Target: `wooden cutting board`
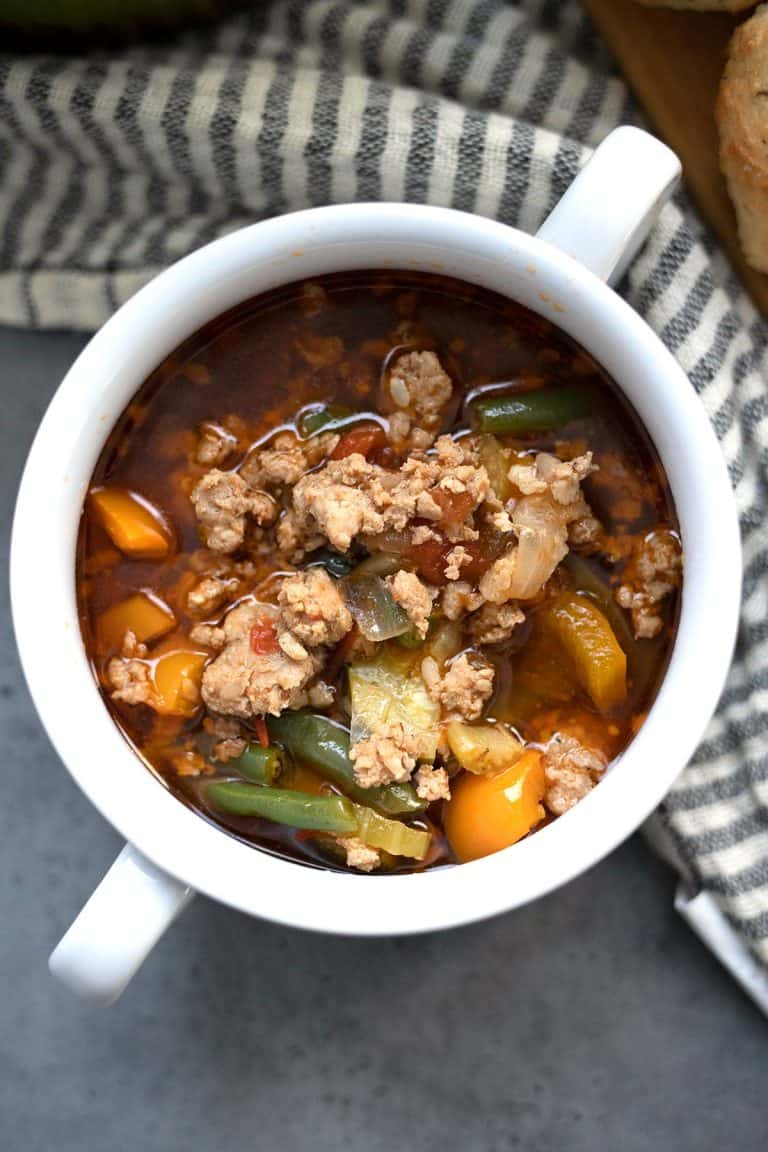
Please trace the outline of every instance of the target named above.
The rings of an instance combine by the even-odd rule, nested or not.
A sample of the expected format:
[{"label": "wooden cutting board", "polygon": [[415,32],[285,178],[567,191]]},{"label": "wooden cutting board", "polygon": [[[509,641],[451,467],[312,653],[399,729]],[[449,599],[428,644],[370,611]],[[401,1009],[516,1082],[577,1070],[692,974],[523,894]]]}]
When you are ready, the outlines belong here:
[{"label": "wooden cutting board", "polygon": [[714,120],[714,108],[730,35],[741,17],[717,13],[648,8],[629,0],[584,0],[585,5],[621,66],[633,90],[645,108],[653,129],[680,155],[687,184],[701,212],[717,234],[758,307],[768,318],[768,275],[752,270],[744,261],[738,239],[735,217],[718,164],[718,135]]}]

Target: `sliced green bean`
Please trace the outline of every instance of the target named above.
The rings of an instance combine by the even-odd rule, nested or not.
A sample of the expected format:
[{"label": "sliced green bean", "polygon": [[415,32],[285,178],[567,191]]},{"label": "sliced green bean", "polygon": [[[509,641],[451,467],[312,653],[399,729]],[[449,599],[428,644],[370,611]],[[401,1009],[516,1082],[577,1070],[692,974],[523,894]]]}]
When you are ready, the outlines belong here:
[{"label": "sliced green bean", "polygon": [[325,778],[335,784],[350,797],[360,803],[369,805],[384,816],[404,815],[423,811],[427,805],[419,797],[411,784],[406,783],[366,789],[355,781],[353,764],[349,757],[350,738],[346,729],[325,717],[304,711],[286,711],[278,717],[269,717],[267,722],[270,736],[280,742],[295,759],[303,761],[315,769]]},{"label": "sliced green bean", "polygon": [[272,785],[282,770],[282,759],[279,748],[272,746],[265,748],[256,743],[250,743],[239,757],[230,761],[228,766],[245,778],[257,784]]},{"label": "sliced green bean", "polygon": [[308,793],[267,787],[239,781],[218,781],[207,784],[207,798],[219,810],[234,815],[262,817],[278,823],[301,829],[330,832],[341,835],[356,835],[358,825],[355,807],[347,798],[339,796],[316,796]]},{"label": "sliced green bean", "polygon": [[490,396],[473,401],[471,405],[476,425],[481,432],[503,434],[520,434],[550,431],[591,414],[595,406],[595,396],[592,390],[583,386],[560,386],[524,393]]}]

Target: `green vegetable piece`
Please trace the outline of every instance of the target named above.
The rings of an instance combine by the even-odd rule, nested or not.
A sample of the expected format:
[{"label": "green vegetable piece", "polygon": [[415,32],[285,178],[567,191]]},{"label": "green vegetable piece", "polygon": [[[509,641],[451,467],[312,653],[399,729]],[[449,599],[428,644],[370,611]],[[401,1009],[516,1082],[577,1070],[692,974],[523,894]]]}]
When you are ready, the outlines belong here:
[{"label": "green vegetable piece", "polygon": [[319,566],[324,568],[332,576],[338,579],[349,575],[352,570],[352,563],[346,555],[326,549],[313,553],[310,563],[306,566],[310,568]]},{"label": "green vegetable piece", "polygon": [[342,405],[311,404],[304,407],[298,415],[296,422],[296,426],[300,436],[306,439],[321,431],[332,431],[357,421],[361,420],[361,415]]},{"label": "green vegetable piece", "polygon": [[371,661],[351,666],[348,671],[352,711],[351,735],[355,741],[394,722],[401,722],[407,730],[419,732],[423,738],[423,759],[433,760],[436,752],[441,708],[429,695],[419,672],[412,667],[414,661],[401,649],[399,662],[391,651],[382,651]]},{"label": "green vegetable piece", "polygon": [[583,387],[560,386],[524,393],[505,395],[495,395],[475,400],[471,405],[477,427],[482,433],[521,434],[552,431],[578,419],[589,416],[595,408],[595,396],[593,390]]},{"label": "green vegetable piece", "polygon": [[232,760],[229,766],[242,776],[255,783],[265,785],[272,785],[282,770],[282,760],[279,748],[272,746],[265,748],[256,743],[250,743],[240,757]]},{"label": "green vegetable piece", "polygon": [[447,725],[446,734],[452,752],[464,769],[476,775],[495,775],[512,766],[522,755],[525,746],[519,738],[501,725],[472,725],[454,721]]},{"label": "green vegetable piece", "polygon": [[426,808],[426,803],[420,799],[410,783],[394,784],[384,787],[364,789],[355,781],[353,764],[349,757],[350,737],[346,729],[325,717],[305,711],[286,710],[278,717],[269,717],[267,723],[271,737],[279,741],[294,758],[308,764],[353,799],[370,806],[384,815],[405,815],[422,811]]},{"label": "green vegetable piece", "polygon": [[208,784],[206,790],[209,801],[219,810],[231,814],[245,816],[258,816],[279,823],[302,829],[330,832],[341,835],[355,835],[359,828],[354,805],[346,797],[334,796],[316,796],[306,793],[282,789],[266,788],[259,785],[237,781],[216,781]]},{"label": "green vegetable piece", "polygon": [[394,855],[422,859],[427,855],[431,842],[431,832],[411,827],[399,821],[384,818],[371,809],[360,805],[355,805],[355,811],[358,823],[358,836],[367,846],[384,850]]},{"label": "green vegetable piece", "polygon": [[402,607],[397,604],[383,579],[377,575],[367,575],[346,581],[345,586],[347,605],[362,634],[366,639],[379,642],[398,636],[408,631],[410,627],[410,619]]}]

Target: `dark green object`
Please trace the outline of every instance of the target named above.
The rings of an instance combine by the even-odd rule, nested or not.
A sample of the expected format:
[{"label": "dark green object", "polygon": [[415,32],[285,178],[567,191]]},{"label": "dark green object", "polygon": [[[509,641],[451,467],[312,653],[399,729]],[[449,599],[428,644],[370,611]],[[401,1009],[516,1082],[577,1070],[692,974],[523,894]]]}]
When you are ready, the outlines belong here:
[{"label": "dark green object", "polygon": [[482,432],[501,434],[520,434],[546,432],[559,428],[575,420],[589,416],[594,411],[595,397],[591,390],[584,387],[563,386],[555,388],[544,388],[538,391],[508,395],[498,395],[474,401],[471,406],[477,428]]},{"label": "dark green object", "polygon": [[302,438],[308,438],[321,431],[331,431],[361,420],[361,415],[342,405],[313,404],[306,407],[299,413],[296,423],[297,430]]},{"label": "dark green object", "polygon": [[338,579],[347,576],[352,570],[352,562],[343,554],[326,549],[313,553],[311,562],[306,567],[323,567],[332,576]]},{"label": "dark green object", "polygon": [[406,783],[368,789],[360,787],[354,777],[353,764],[349,757],[350,738],[347,730],[328,718],[304,711],[286,711],[278,717],[269,717],[267,722],[270,736],[279,741],[294,758],[305,762],[342,790],[353,800],[368,805],[381,814],[387,816],[409,815],[426,809],[426,803],[419,798],[411,784]]},{"label": "dark green object", "polygon": [[347,798],[339,796],[316,796],[306,793],[282,789],[267,788],[254,784],[236,781],[211,782],[207,786],[207,798],[219,810],[233,815],[262,817],[278,823],[301,829],[324,831],[342,835],[353,835],[358,831],[354,806]]},{"label": "dark green object", "polygon": [[276,747],[272,746],[265,748],[256,743],[251,743],[239,757],[230,761],[229,767],[245,778],[257,784],[270,785],[276,780],[282,768],[282,761],[280,750]]}]

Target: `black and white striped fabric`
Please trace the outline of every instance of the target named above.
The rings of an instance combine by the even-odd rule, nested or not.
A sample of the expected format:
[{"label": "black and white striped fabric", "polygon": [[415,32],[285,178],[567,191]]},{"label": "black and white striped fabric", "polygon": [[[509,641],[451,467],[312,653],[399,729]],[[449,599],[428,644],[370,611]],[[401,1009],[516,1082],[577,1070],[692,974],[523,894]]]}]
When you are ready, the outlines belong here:
[{"label": "black and white striped fabric", "polygon": [[[322,203],[382,199],[451,205],[535,231],[595,145],[618,123],[637,119],[626,90],[575,0],[254,0],[253,9],[167,44],[83,57],[0,57],[0,322],[16,325],[92,329],[164,266],[205,242],[261,217]],[[767,330],[683,201],[669,207],[623,286],[628,298],[679,359],[698,391],[721,440],[736,488],[744,538],[745,581],[740,642],[725,696],[697,756],[672,789],[657,820],[692,888],[708,891],[759,962],[768,966],[768,560],[767,512],[768,460]]]}]

